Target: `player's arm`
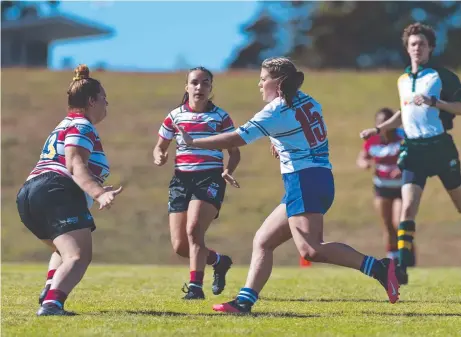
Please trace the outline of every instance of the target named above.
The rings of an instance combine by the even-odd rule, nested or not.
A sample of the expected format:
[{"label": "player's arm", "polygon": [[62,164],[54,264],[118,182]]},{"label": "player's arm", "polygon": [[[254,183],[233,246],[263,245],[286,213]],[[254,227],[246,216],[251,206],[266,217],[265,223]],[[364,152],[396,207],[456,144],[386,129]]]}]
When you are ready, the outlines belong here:
[{"label": "player's arm", "polygon": [[90,153],[87,149],[79,146],[65,146],[65,152],[66,166],[68,170],[72,175],[73,179],[80,188],[94,199],[96,199],[103,194],[105,191],[103,187],[93,176],[89,169],[87,164],[89,159]]},{"label": "player's arm", "polygon": [[159,135],[158,141],[155,147],[154,146],[153,154],[154,164],[160,166],[164,165],[167,161],[168,157],[168,153],[167,151],[169,146],[171,142],[171,140],[166,139],[160,136]]},{"label": "player's arm", "polygon": [[371,158],[370,156],[365,149],[361,149],[361,151],[360,151],[356,161],[357,166],[362,169],[369,169],[371,166]]},{"label": "player's arm", "polygon": [[368,129],[363,130],[360,134],[360,138],[367,139],[372,136],[380,133],[381,132],[397,128],[398,127],[402,124],[401,117],[401,111],[399,110],[390,118],[384,122],[374,128]]},{"label": "player's arm", "polygon": [[175,125],[173,121],[173,117],[172,113],[169,113],[163,122],[159,130],[158,135],[158,141],[153,151],[153,156],[154,164],[161,166],[165,164],[168,159],[168,155],[167,151],[170,144],[175,135]]},{"label": "player's arm", "polygon": [[442,110],[458,115],[461,115],[461,102],[449,102],[441,100],[436,100],[434,106],[439,109]]},{"label": "player's arm", "polygon": [[[228,149],[240,147],[246,145],[246,143],[240,135],[235,131],[198,139],[192,139],[180,126],[179,129],[185,142],[189,145],[205,149]],[[188,137],[188,139],[185,138]]]},{"label": "player's arm", "polygon": [[240,151],[238,147],[233,147],[228,149],[229,158],[226,166],[225,171],[231,175],[233,174],[239,163],[241,158]]}]

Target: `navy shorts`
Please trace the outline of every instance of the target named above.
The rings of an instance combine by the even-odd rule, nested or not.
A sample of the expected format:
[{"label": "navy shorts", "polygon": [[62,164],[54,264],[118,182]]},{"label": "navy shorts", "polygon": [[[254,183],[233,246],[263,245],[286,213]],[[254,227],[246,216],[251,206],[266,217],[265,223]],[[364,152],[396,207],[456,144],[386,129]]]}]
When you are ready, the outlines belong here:
[{"label": "navy shorts", "polygon": [[319,167],[313,167],[290,173],[286,173],[282,175],[285,189],[285,194],[281,202],[282,204],[286,204],[287,214],[290,217],[304,213],[318,213],[325,214],[329,209],[333,203],[335,191],[333,175],[330,169]]},{"label": "navy shorts", "polygon": [[96,228],[92,216],[88,209],[85,194],[80,188],[72,179],[54,172],[46,172],[25,182],[18,193],[16,202],[18,210],[22,223],[38,238],[42,240],[53,240],[57,237],[68,232],[89,227],[92,231]]},{"label": "navy shorts", "polygon": [[377,187],[379,186],[374,185],[374,191],[376,196],[379,197],[387,199],[401,199],[402,197],[401,192],[401,188]]},{"label": "navy shorts", "polygon": [[402,171],[403,184],[415,184],[424,189],[427,178],[434,176],[438,176],[446,190],[451,190],[461,186],[461,172],[459,156],[458,152],[451,135],[447,133],[429,138],[423,139],[406,139],[401,146],[401,151],[398,164]]},{"label": "navy shorts", "polygon": [[223,170],[221,169],[214,169],[212,170],[193,172],[186,172],[176,171],[169,185],[169,192],[168,213],[174,213],[185,212],[188,208],[190,200],[199,200],[207,202],[215,206],[218,211],[220,210],[224,199],[226,183],[222,176]]}]

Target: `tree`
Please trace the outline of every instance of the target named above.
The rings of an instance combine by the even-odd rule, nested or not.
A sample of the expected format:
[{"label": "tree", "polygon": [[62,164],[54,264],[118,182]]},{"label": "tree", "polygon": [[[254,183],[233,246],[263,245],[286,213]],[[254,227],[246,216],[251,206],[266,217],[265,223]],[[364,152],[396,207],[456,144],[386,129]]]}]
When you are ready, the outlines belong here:
[{"label": "tree", "polygon": [[264,52],[269,50],[275,47],[276,43],[275,35],[276,35],[277,24],[268,11],[263,8],[257,16],[257,19],[253,22],[246,25],[242,28],[243,33],[249,36],[248,43],[238,51],[236,56],[230,63],[229,68],[258,68],[264,58]]},{"label": "tree", "polygon": [[14,15],[13,19],[18,19],[23,18],[29,16],[39,16],[41,7],[44,5],[50,9],[55,10],[59,7],[60,1],[48,1],[44,2],[26,1],[5,1],[1,0],[1,19],[4,20],[8,19],[8,13],[13,11],[15,15]]},{"label": "tree", "polygon": [[[347,2],[324,2],[318,5],[310,16],[312,23],[310,28],[293,32],[294,34],[307,37],[309,41],[303,44],[297,44],[288,55],[305,66],[316,68],[359,68],[382,67],[400,67],[407,62],[407,56],[400,39],[403,29],[412,22],[419,21],[431,25],[439,32],[446,28],[446,36],[449,40],[448,48],[442,49],[438,46],[433,57],[445,60],[449,66],[461,66],[461,59],[459,53],[460,29],[452,26],[449,22],[453,15],[461,10],[461,3],[444,1],[436,2],[367,2],[349,1]],[[450,47],[453,42],[456,46]]]}]

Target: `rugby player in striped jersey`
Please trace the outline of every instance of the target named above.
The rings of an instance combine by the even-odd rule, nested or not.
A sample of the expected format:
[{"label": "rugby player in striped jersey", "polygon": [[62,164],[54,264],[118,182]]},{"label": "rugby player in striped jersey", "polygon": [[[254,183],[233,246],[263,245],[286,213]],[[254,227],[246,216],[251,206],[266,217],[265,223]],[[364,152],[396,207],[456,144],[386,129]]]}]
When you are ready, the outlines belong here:
[{"label": "rugby player in striped jersey", "polygon": [[229,158],[225,167],[222,149],[200,149],[184,143],[175,125],[179,125],[189,132],[196,139],[234,131],[234,125],[229,115],[210,100],[210,95],[212,91],[213,75],[209,70],[203,67],[196,67],[189,70],[186,80],[185,94],[180,105],[168,114],[160,128],[158,141],[153,151],[154,163],[159,166],[165,165],[168,157],[167,150],[172,140],[176,140],[175,172],[169,186],[169,199],[168,206],[171,240],[174,251],[180,256],[189,258],[190,264],[190,282],[182,288],[186,295],[182,298],[188,300],[205,298],[203,287],[204,271],[207,264],[213,266],[214,271],[212,289],[213,294],[218,295],[223,291],[226,283],[225,277],[232,264],[230,256],[220,254],[208,248],[205,244],[205,234],[213,219],[217,218],[223,202],[227,183],[238,188],[239,184],[232,176],[240,160],[240,152],[238,148],[232,147],[228,149]]}]

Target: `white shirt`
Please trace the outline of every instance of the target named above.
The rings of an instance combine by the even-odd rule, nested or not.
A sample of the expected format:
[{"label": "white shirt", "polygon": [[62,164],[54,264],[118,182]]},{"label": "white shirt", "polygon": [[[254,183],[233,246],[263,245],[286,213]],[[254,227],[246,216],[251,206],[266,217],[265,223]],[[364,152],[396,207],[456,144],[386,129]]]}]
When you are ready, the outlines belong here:
[{"label": "white shirt", "polygon": [[400,99],[402,124],[406,135],[409,139],[422,138],[427,138],[439,135],[445,132],[442,122],[439,116],[440,110],[425,104],[418,106],[413,103],[413,98],[417,95],[423,95],[429,97],[434,96],[439,100],[442,89],[442,81],[437,71],[431,68],[424,68],[415,75],[407,72],[398,78],[398,88]]},{"label": "white shirt", "polygon": [[296,97],[293,100],[293,108],[289,108],[283,99],[279,97],[268,104],[250,120],[245,124],[237,129],[236,131],[247,144],[251,143],[263,137],[268,136],[278,152],[280,157],[281,174],[289,173],[312,167],[323,167],[331,169],[331,164],[329,160],[329,150],[327,134],[327,130],[324,122],[321,105],[311,97],[299,91]]}]

